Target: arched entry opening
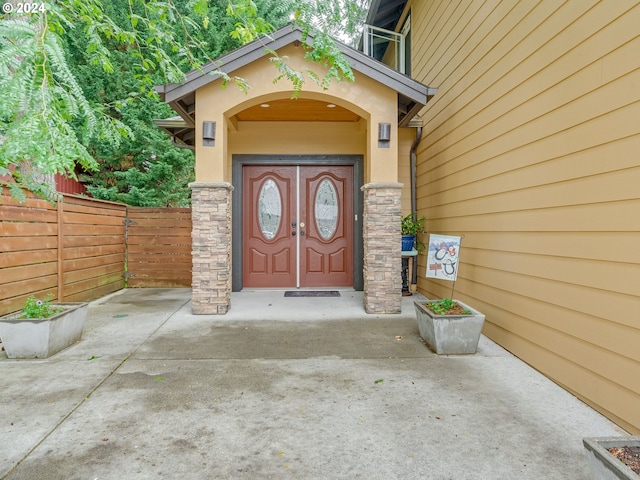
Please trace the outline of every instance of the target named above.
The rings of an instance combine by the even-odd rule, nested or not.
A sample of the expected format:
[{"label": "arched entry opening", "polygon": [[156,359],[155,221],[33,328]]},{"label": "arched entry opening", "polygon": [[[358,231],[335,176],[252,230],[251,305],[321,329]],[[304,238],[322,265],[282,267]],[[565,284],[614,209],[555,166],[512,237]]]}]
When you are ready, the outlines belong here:
[{"label": "arched entry opening", "polygon": [[273,92],[243,102],[228,111],[228,146],[233,187],[232,272],[232,289],[271,287],[283,288],[346,287],[362,290],[362,193],[360,189],[364,182],[364,161],[366,153],[367,129],[366,112],[344,100],[325,93],[303,92],[301,98],[291,100],[289,92]]}]

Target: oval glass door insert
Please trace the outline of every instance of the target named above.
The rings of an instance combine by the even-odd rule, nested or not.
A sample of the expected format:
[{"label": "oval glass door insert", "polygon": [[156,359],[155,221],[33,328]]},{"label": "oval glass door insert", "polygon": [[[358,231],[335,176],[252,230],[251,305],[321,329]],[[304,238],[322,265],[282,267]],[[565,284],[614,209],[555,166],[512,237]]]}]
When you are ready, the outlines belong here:
[{"label": "oval glass door insert", "polygon": [[262,186],[259,194],[258,203],[258,221],[263,236],[269,240],[273,239],[276,235],[280,225],[282,216],[282,203],[279,190],[275,182],[271,179],[267,179]]},{"label": "oval glass door insert", "polygon": [[338,222],[338,203],[337,192],[332,182],[324,178],[320,183],[316,192],[315,203],[315,218],[317,227],[320,235],[324,240],[328,240],[335,234]]}]

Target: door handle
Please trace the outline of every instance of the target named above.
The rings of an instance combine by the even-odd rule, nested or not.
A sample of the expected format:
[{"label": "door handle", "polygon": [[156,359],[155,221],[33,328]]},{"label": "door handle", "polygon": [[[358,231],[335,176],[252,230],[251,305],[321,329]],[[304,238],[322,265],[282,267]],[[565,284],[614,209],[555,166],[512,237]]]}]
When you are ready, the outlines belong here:
[{"label": "door handle", "polygon": [[291,234],[292,236],[296,236],[296,231],[292,231]]},{"label": "door handle", "polygon": [[300,235],[303,236],[305,235],[305,232],[304,231],[300,231]]}]

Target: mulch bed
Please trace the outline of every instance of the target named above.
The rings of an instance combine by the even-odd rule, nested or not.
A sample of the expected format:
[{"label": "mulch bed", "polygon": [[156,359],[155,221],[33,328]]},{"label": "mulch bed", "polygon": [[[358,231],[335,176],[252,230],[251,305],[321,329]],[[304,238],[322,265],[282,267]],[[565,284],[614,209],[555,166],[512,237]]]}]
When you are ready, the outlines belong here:
[{"label": "mulch bed", "polygon": [[640,446],[628,446],[626,447],[619,447],[609,448],[608,451],[613,455],[624,463],[633,471],[640,476]]}]

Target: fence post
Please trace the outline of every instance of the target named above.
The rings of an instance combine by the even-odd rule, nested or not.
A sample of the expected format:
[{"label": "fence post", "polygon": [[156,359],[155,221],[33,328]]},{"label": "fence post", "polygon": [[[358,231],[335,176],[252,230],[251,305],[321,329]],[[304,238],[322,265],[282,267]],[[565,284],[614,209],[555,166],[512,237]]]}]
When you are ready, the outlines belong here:
[{"label": "fence post", "polygon": [[57,206],[57,248],[57,295],[59,303],[64,301],[64,234],[63,230],[64,226],[63,216],[64,210],[64,196],[59,194]]}]

